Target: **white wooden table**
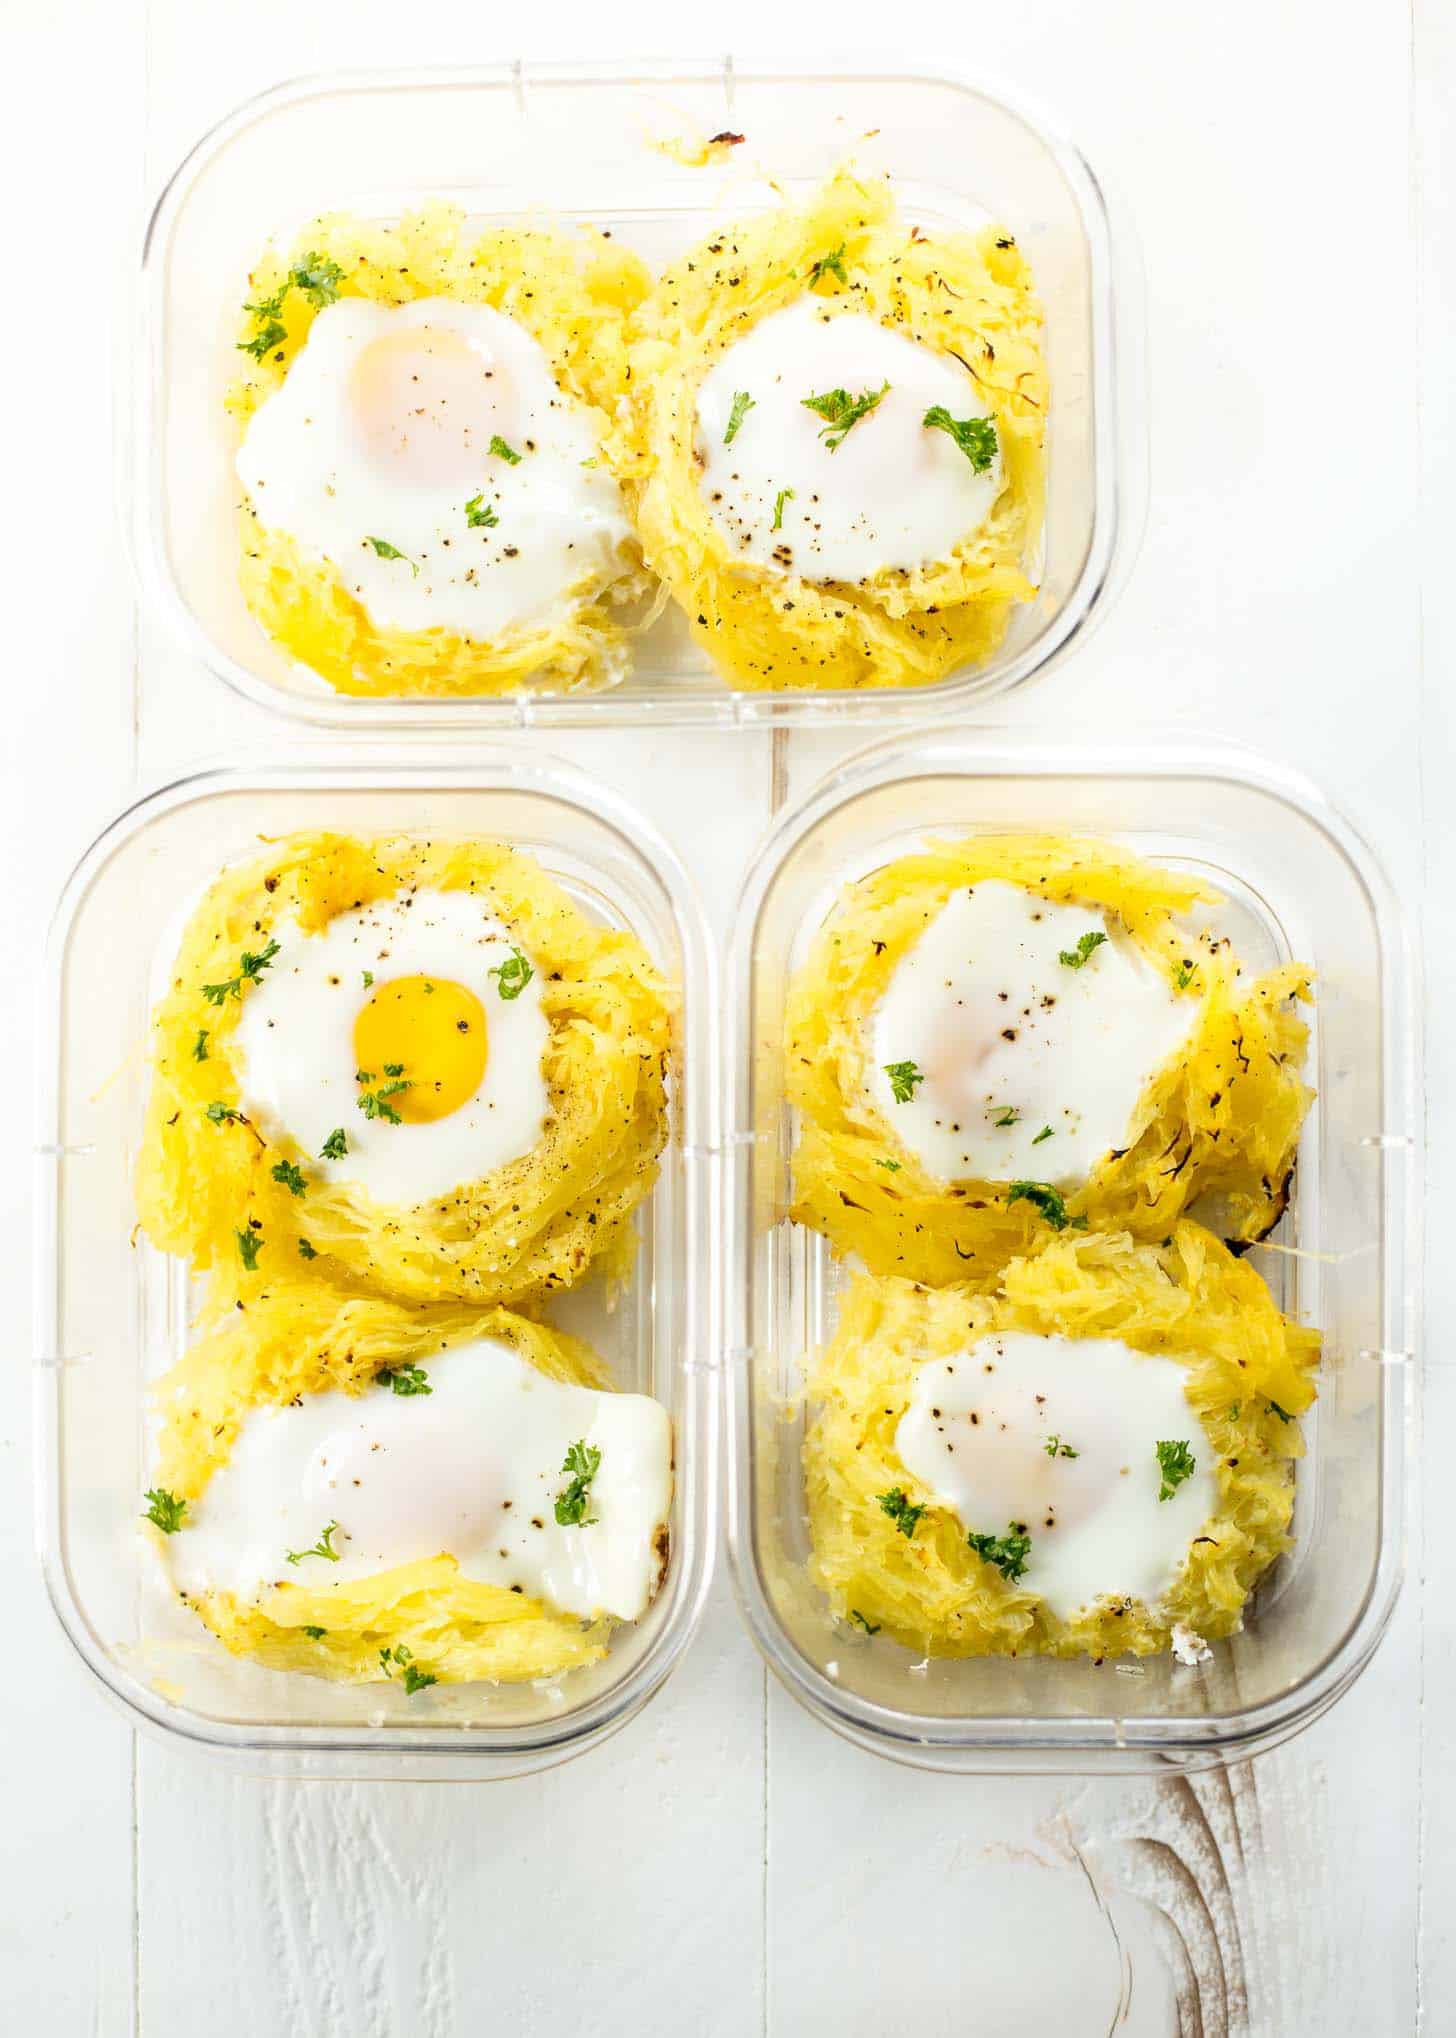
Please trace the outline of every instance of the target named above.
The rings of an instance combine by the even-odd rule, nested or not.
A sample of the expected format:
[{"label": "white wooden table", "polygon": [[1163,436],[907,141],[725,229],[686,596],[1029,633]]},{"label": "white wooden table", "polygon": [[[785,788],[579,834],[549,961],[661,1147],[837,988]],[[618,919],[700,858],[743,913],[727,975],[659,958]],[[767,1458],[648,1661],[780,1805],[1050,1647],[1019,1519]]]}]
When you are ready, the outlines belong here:
[{"label": "white wooden table", "polygon": [[[1153,507],[1138,572],[1111,620],[1084,651],[1005,708],[1007,721],[1078,720],[1107,737],[1133,720],[1238,734],[1318,777],[1372,836],[1428,935],[1431,1265],[1425,1383],[1427,1494],[1415,1510],[1404,1601],[1373,1667],[1325,1721],[1258,1763],[1188,1781],[950,1780],[896,1769],[838,1744],[767,1683],[721,1580],[688,1662],[646,1714],[594,1755],[541,1777],[497,1785],[264,1786],[140,1739],[99,1698],[50,1617],[32,1556],[26,1324],[16,1321],[0,1408],[0,2029],[42,2037],[255,2038],[255,2034],[655,2034],[1250,2033],[1259,2038],[1456,2031],[1456,1477],[1450,1257],[1441,1225],[1456,1187],[1456,843],[1451,690],[1456,671],[1456,418],[1450,361],[1456,282],[1455,21],[1441,0],[1347,0],[1340,8],[1257,0],[1193,9],[1158,0],[1023,0],[1003,8],[824,9],[745,0],[704,26],[660,0],[615,15],[569,0],[528,19],[466,0],[0,0],[6,311],[0,322],[0,571],[8,651],[0,804],[5,897],[0,1039],[8,1102],[0,1190],[0,1270],[25,1317],[33,964],[51,897],[78,850],[133,791],[206,757],[291,741],[282,725],[231,700],[137,615],[112,513],[109,362],[145,201],[194,137],[232,104],[284,76],[331,67],[682,50],[692,34],[824,64],[892,49],[901,64],[985,71],[1048,103],[1126,198],[1140,230],[1148,282]],[[555,746],[641,800],[685,847],[720,926],[774,790],[768,737],[565,738]],[[845,745],[794,736],[777,761],[798,789]],[[714,830],[692,826],[712,781]]]}]

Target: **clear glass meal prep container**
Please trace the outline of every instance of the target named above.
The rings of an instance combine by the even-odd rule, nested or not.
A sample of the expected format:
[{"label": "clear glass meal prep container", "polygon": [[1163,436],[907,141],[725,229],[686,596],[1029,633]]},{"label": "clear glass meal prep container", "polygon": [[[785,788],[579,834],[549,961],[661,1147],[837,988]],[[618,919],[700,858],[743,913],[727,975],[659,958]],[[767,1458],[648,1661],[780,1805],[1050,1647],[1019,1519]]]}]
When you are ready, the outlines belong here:
[{"label": "clear glass meal prep container", "polygon": [[[356,748],[347,767],[213,771],[185,779],[132,806],[100,838],[74,871],[52,927],[40,1037],[55,1045],[42,1081],[37,1194],[38,1535],[47,1585],[63,1626],[102,1684],[146,1723],[270,1773],[301,1775],[488,1776],[521,1773],[581,1751],[627,1720],[659,1686],[689,1641],[710,1575],[716,1519],[715,1279],[705,1242],[713,1236],[714,962],[692,888],[673,852],[629,806],[551,759],[484,752],[467,764],[370,762]],[[597,1344],[620,1386],[658,1395],[674,1417],[676,1482],[667,1577],[643,1621],[618,1631],[604,1662],[543,1685],[449,1686],[408,1699],[392,1682],[353,1687],[265,1669],[227,1655],[169,1595],[137,1519],[148,1478],[146,1385],[184,1350],[191,1294],[185,1269],[136,1234],[131,1180],[146,1099],[148,1012],[167,978],[182,923],[202,887],[225,863],[256,850],[258,839],[308,828],[502,837],[530,851],[592,917],[637,931],[681,996],[671,1072],[673,1124],[658,1186],[640,1216],[636,1278],[612,1307],[591,1284],[561,1300],[556,1320]]]},{"label": "clear glass meal prep container", "polygon": [[[479,69],[340,75],[287,84],[243,106],[196,145],[162,193],[145,240],[131,424],[132,546],[143,587],[179,635],[212,670],[247,697],[304,720],[362,731],[379,724],[490,729],[523,724],[805,724],[846,719],[932,719],[994,696],[1049,665],[1084,631],[1136,550],[1142,503],[1139,278],[1130,237],[1119,224],[1115,246],[1102,193],[1079,151],[995,87],[937,74],[797,72],[719,60],[645,67],[501,65]],[[237,582],[235,434],[221,406],[234,370],[237,319],[251,265],[272,237],[283,241],[327,209],[387,219],[433,195],[453,199],[478,223],[544,215],[607,226],[655,267],[728,217],[777,202],[759,170],[771,173],[790,197],[804,194],[856,145],[893,172],[906,215],[932,228],[1007,223],[1029,255],[1044,302],[1051,388],[1047,512],[1039,598],[1016,612],[1007,639],[989,662],[922,690],[731,693],[669,612],[639,643],[634,673],[606,693],[446,701],[343,698],[269,642],[245,609]],[[686,170],[650,145],[654,138],[707,137],[728,129],[747,137],[728,165]]]},{"label": "clear glass meal prep container", "polygon": [[[882,744],[848,761],[778,820],[745,882],[732,949],[728,996],[738,1030],[728,1069],[729,1220],[726,1333],[729,1543],[744,1614],[768,1663],[808,1710],[858,1744],[921,1766],[962,1771],[1193,1767],[1272,1746],[1321,1714],[1364,1668],[1391,1612],[1401,1580],[1404,1495],[1415,1410],[1418,1129],[1412,966],[1399,903],[1369,849],[1308,783],[1235,750],[1040,742],[994,730]],[[1297,1481],[1294,1548],[1258,1588],[1241,1632],[1196,1670],[1172,1661],[929,1660],[834,1621],[808,1574],[801,1471],[801,1361],[830,1335],[844,1275],[819,1237],[784,1220],[794,1128],[781,1083],[784,987],[843,884],[936,833],[1024,829],[1110,834],[1148,857],[1210,877],[1227,901],[1217,917],[1246,962],[1260,969],[1292,956],[1313,965],[1317,992],[1309,1070],[1319,1094],[1301,1145],[1290,1212],[1274,1236],[1298,1255],[1258,1248],[1254,1259],[1284,1308],[1324,1330],[1325,1354]]]}]

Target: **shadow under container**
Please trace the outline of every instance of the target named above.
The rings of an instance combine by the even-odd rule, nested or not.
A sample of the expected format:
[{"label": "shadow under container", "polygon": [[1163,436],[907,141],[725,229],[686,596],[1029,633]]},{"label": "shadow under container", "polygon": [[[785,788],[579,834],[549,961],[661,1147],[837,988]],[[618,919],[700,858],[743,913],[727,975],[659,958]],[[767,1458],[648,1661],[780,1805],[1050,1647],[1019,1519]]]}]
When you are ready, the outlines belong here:
[{"label": "shadow under container", "polygon": [[[299,719],[363,733],[378,725],[495,730],[510,726],[773,725],[935,719],[1008,690],[1060,657],[1105,607],[1135,548],[1143,497],[1140,287],[1129,233],[1111,230],[1101,189],[1078,150],[995,86],[935,74],[793,70],[722,61],[650,66],[524,65],[312,77],[281,86],[244,105],[198,142],[160,195],[143,251],[130,447],[132,548],[143,590],[194,654],[241,695]],[[386,222],[434,197],[461,206],[473,227],[548,219],[607,228],[655,271],[729,219],[779,202],[801,200],[857,146],[891,170],[905,216],[933,231],[1005,224],[1028,254],[1045,310],[1049,377],[1048,490],[1037,598],[1014,611],[1008,635],[990,659],[926,688],[735,693],[716,675],[672,608],[637,643],[633,671],[605,692],[477,698],[343,697],[266,637],[246,608],[238,583],[237,434],[224,409],[249,271],[272,239],[285,246],[318,214],[339,210]],[[728,162],[694,170],[671,160],[652,139],[743,133]]]},{"label": "shadow under container", "polygon": [[[1087,1772],[1200,1766],[1272,1747],[1321,1714],[1353,1681],[1373,1653],[1398,1596],[1415,1390],[1418,1128],[1412,968],[1400,908],[1372,854],[1311,785],[1236,750],[1051,746],[990,729],[980,736],[877,746],[848,761],[776,823],[745,885],[731,959],[729,998],[739,1029],[729,1065],[730,1220],[726,1365],[729,1541],[741,1603],[760,1650],[792,1694],[822,1721],[859,1745],[929,1769]],[[830,1337],[846,1275],[820,1236],[786,1221],[795,1126],[782,1086],[785,988],[844,885],[934,836],[1022,831],[1113,836],[1149,859],[1207,878],[1225,897],[1216,922],[1254,970],[1296,958],[1313,966],[1316,993],[1307,1076],[1319,1093],[1300,1145],[1291,1206],[1271,1248],[1254,1255],[1281,1308],[1324,1332],[1318,1401],[1302,1424],[1307,1453],[1297,1468],[1293,1545],[1252,1595],[1242,1629],[1196,1669],[1164,1656],[1136,1660],[926,1659],[834,1620],[812,1577],[801,1465],[803,1361]]]},{"label": "shadow under container", "polygon": [[[179,1741],[239,1759],[254,1772],[293,1776],[475,1778],[524,1773],[582,1751],[628,1720],[660,1685],[691,1639],[711,1571],[716,1515],[716,1415],[710,1370],[718,1302],[704,1241],[712,1235],[715,1005],[712,958],[694,893],[672,850],[617,797],[552,761],[487,755],[468,766],[407,767],[358,761],[345,768],[213,771],[156,792],[116,820],[76,868],[53,924],[40,1036],[54,1047],[43,1082],[38,1140],[37,1399],[39,1546],[49,1593],[64,1628],[103,1686],[138,1719]],[[591,919],[638,934],[679,997],[670,1068],[671,1129],[657,1187],[638,1215],[640,1246],[633,1282],[612,1304],[591,1279],[559,1301],[554,1318],[598,1346],[620,1387],[657,1396],[673,1417],[676,1473],[666,1579],[641,1622],[616,1630],[606,1659],[553,1682],[443,1686],[410,1699],[395,1682],[354,1686],[272,1670],[227,1654],[170,1595],[138,1520],[149,1479],[147,1385],[183,1354],[194,1293],[183,1263],[155,1251],[135,1229],[132,1177],[147,1096],[149,1012],[168,979],[181,929],[201,890],[225,864],[256,852],[258,839],[319,827],[352,833],[502,838],[530,853]]]}]

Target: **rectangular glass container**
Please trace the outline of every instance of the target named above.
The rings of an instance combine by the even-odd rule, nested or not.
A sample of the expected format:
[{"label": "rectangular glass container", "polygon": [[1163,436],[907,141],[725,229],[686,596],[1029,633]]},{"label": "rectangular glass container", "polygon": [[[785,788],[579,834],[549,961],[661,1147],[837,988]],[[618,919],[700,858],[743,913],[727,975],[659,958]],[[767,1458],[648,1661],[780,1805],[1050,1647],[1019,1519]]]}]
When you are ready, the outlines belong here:
[{"label": "rectangular glass container", "polygon": [[[1136,263],[1121,229],[1115,249],[1102,192],[1078,151],[997,89],[947,76],[886,72],[800,72],[724,60],[652,67],[498,66],[479,69],[344,75],[289,83],[245,105],[200,141],[163,190],[144,242],[131,423],[132,547],[144,590],[205,665],[245,696],[303,720],[361,731],[380,724],[488,729],[525,724],[812,724],[831,720],[927,720],[993,697],[1047,666],[1086,628],[1134,551],[1142,497]],[[223,411],[248,271],[270,239],[286,240],[320,212],[341,209],[386,220],[432,196],[453,200],[478,224],[544,216],[607,226],[655,268],[727,218],[777,202],[765,173],[792,199],[803,196],[857,145],[893,173],[906,215],[932,228],[1007,223],[1029,255],[1045,308],[1050,389],[1047,508],[1038,599],[1019,610],[991,660],[924,689],[732,693],[669,612],[638,643],[634,672],[605,693],[456,700],[343,697],[269,641],[245,609],[237,580],[236,431]],[[651,143],[730,130],[746,137],[727,165],[686,169]]]},{"label": "rectangular glass container", "polygon": [[[691,885],[671,849],[617,796],[546,758],[482,754],[468,765],[374,761],[357,748],[346,767],[210,771],[154,793],[117,819],[77,866],[52,926],[40,1037],[54,1045],[42,1081],[38,1136],[37,1403],[39,1541],[48,1590],[65,1629],[102,1684],[144,1722],[273,1774],[491,1775],[520,1773],[582,1750],[625,1721],[659,1686],[691,1636],[710,1574],[716,1521],[715,1267],[704,1245],[714,1234],[714,961]],[[657,1395],[674,1419],[676,1479],[667,1577],[643,1621],[618,1630],[603,1662],[543,1684],[446,1686],[411,1700],[393,1683],[352,1686],[271,1670],[228,1655],[171,1596],[138,1522],[148,1463],[147,1383],[182,1355],[192,1299],[184,1265],[154,1250],[136,1229],[132,1181],[148,1086],[148,1015],[168,976],[183,922],[203,886],[227,863],[255,850],[259,838],[311,828],[503,838],[530,852],[592,918],[637,932],[679,996],[670,1074],[672,1123],[658,1186],[640,1213],[636,1277],[613,1304],[592,1281],[561,1299],[557,1319],[603,1352],[620,1387]]]},{"label": "rectangular glass container", "polygon": [[[879,745],[844,764],[777,822],[745,884],[734,938],[727,998],[738,1028],[727,1074],[729,1260],[727,1282],[728,1530],[740,1601],[760,1649],[791,1692],[818,1717],[860,1745],[924,1766],[965,1771],[1190,1767],[1272,1746],[1321,1713],[1354,1679],[1375,1649],[1399,1591],[1409,1434],[1414,1414],[1419,1155],[1412,965],[1400,906],[1372,853],[1309,784],[1238,751],[1032,743],[995,730]],[[1298,1466],[1293,1549],[1258,1587],[1239,1633],[1196,1670],[1167,1656],[1102,1664],[1037,1658],[916,1661],[905,1648],[836,1623],[810,1577],[800,1455],[805,1427],[801,1362],[830,1336],[845,1275],[821,1237],[785,1220],[795,1126],[782,1089],[785,987],[843,885],[935,834],[1011,831],[1102,834],[1212,881],[1226,899],[1218,922],[1253,968],[1295,957],[1313,966],[1316,992],[1308,1076],[1319,1092],[1301,1143],[1291,1208],[1275,1238],[1296,1251],[1257,1250],[1256,1261],[1282,1307],[1325,1334],[1317,1405],[1303,1424],[1308,1454]]]}]

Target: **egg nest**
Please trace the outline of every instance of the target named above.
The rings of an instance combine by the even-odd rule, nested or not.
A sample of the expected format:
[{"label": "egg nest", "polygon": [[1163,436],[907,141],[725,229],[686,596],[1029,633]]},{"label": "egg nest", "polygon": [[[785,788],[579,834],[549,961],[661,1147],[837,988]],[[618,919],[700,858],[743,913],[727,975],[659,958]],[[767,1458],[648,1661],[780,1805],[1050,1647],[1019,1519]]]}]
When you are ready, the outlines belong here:
[{"label": "egg nest", "polygon": [[[1311,997],[1309,971],[1289,964],[1249,981],[1224,941],[1190,934],[1177,917],[1219,900],[1212,888],[1091,838],[991,835],[930,843],[847,886],[788,991],[783,1056],[787,1099],[800,1115],[791,1215],[873,1269],[933,1285],[993,1279],[1006,1260],[1063,1225],[1161,1239],[1196,1198],[1226,1239],[1246,1243],[1262,1236],[1282,1214],[1303,1120],[1313,1094],[1299,1075],[1309,1036],[1297,1008]],[[1174,987],[1201,1003],[1195,1030],[1143,1088],[1124,1148],[1101,1159],[1084,1186],[1051,1202],[1052,1217],[1026,1198],[1008,1202],[1011,1183],[976,1179],[947,1183],[928,1172],[867,1094],[870,1020],[898,965],[957,888],[989,880],[1008,882],[1047,900],[1090,904],[1113,916]]]},{"label": "egg nest", "polygon": [[[345,1273],[379,1291],[413,1300],[525,1303],[576,1283],[592,1264],[614,1278],[626,1277],[634,1250],[632,1214],[654,1184],[667,1129],[666,1073],[672,1023],[665,985],[637,936],[591,923],[530,857],[499,842],[392,837],[365,841],[320,831],[287,838],[215,880],[185,928],[170,987],[154,1017],[152,1082],[135,1184],[140,1220],[155,1245],[261,1288],[315,1255],[321,1276]],[[290,1138],[271,1139],[246,1117],[234,1034],[250,987],[214,1006],[202,988],[237,976],[241,952],[261,952],[281,922],[319,933],[338,913],[418,889],[469,892],[512,930],[540,973],[549,1038],[541,1063],[551,1112],[539,1142],[526,1154],[444,1196],[405,1210],[375,1203],[356,1183],[324,1181]],[[301,1197],[274,1174],[284,1162],[302,1170],[307,1184]],[[207,1112],[218,1107],[240,1115],[215,1122]]]},{"label": "egg nest", "polygon": [[[284,1281],[251,1298],[241,1313],[230,1291],[220,1283],[189,1352],[154,1389],[160,1424],[156,1461],[157,1484],[198,1510],[212,1475],[227,1461],[249,1411],[337,1388],[356,1395],[381,1390],[383,1375],[479,1338],[501,1339],[549,1378],[606,1390],[612,1385],[602,1361],[581,1342],[502,1309],[470,1310],[453,1304],[417,1309],[321,1281]],[[182,1598],[229,1651],[269,1666],[352,1682],[376,1681],[388,1674],[380,1652],[394,1651],[396,1680],[406,1661],[439,1683],[482,1680],[517,1681],[553,1675],[602,1658],[612,1623],[560,1613],[541,1600],[463,1575],[453,1556],[439,1554],[333,1587],[278,1582],[251,1600],[226,1591]]]},{"label": "egg nest", "polygon": [[[1312,1403],[1320,1338],[1282,1317],[1258,1276],[1204,1229],[1185,1219],[1163,1246],[1140,1245],[1125,1234],[1059,1238],[1007,1266],[993,1294],[861,1275],[846,1298],[835,1337],[814,1366],[807,1390],[817,1409],[802,1452],[814,1574],[839,1616],[885,1632],[907,1647],[936,1655],[1145,1655],[1168,1649],[1174,1624],[1214,1639],[1235,1631],[1251,1587],[1288,1544],[1294,1491],[1292,1462],[1304,1453],[1297,1417]],[[920,1364],[961,1354],[980,1336],[1013,1331],[1077,1339],[1117,1338],[1139,1351],[1183,1361],[1186,1393],[1215,1466],[1217,1505],[1160,1607],[1111,1594],[1066,1621],[968,1547],[967,1524],[919,1485],[895,1453],[895,1436]],[[897,1487],[925,1512],[908,1538],[883,1511],[877,1496]]]},{"label": "egg nest", "polygon": [[[972,235],[914,231],[900,222],[887,182],[840,170],[808,201],[717,232],[666,271],[630,320],[631,405],[629,426],[615,437],[612,463],[628,487],[647,564],[672,592],[694,636],[732,686],[745,689],[921,686],[989,656],[1005,634],[1012,607],[1037,593],[1024,565],[1042,525],[1047,381],[1041,346],[1041,315],[1028,266],[1009,234],[993,227]],[[938,353],[959,357],[995,418],[1006,480],[988,519],[943,561],[912,569],[884,569],[862,582],[815,582],[739,559],[702,498],[695,442],[697,389],[717,360],[761,319],[803,295],[814,264],[841,251],[844,280],[823,269],[811,289],[828,307],[869,317]]]},{"label": "egg nest", "polygon": [[[599,230],[497,227],[471,237],[458,208],[433,203],[389,226],[335,214],[311,223],[286,254],[269,251],[251,272],[236,343],[246,364],[228,394],[227,408],[242,425],[281,386],[323,303],[289,277],[317,275],[320,262],[336,263],[343,278],[321,296],[358,297],[389,307],[436,296],[489,307],[514,319],[541,345],[560,386],[588,410],[601,437],[623,401],[628,376],[624,319],[650,286],[642,262]],[[340,691],[352,695],[484,695],[526,690],[572,692],[610,683],[625,671],[627,636],[615,612],[648,585],[632,567],[607,586],[589,577],[547,616],[485,643],[444,628],[403,633],[376,625],[332,561],[304,551],[290,534],[261,525],[250,502],[242,504],[241,582],[246,604],[268,635]],[[255,363],[246,362],[246,349],[266,332],[273,317],[285,335]]]}]

